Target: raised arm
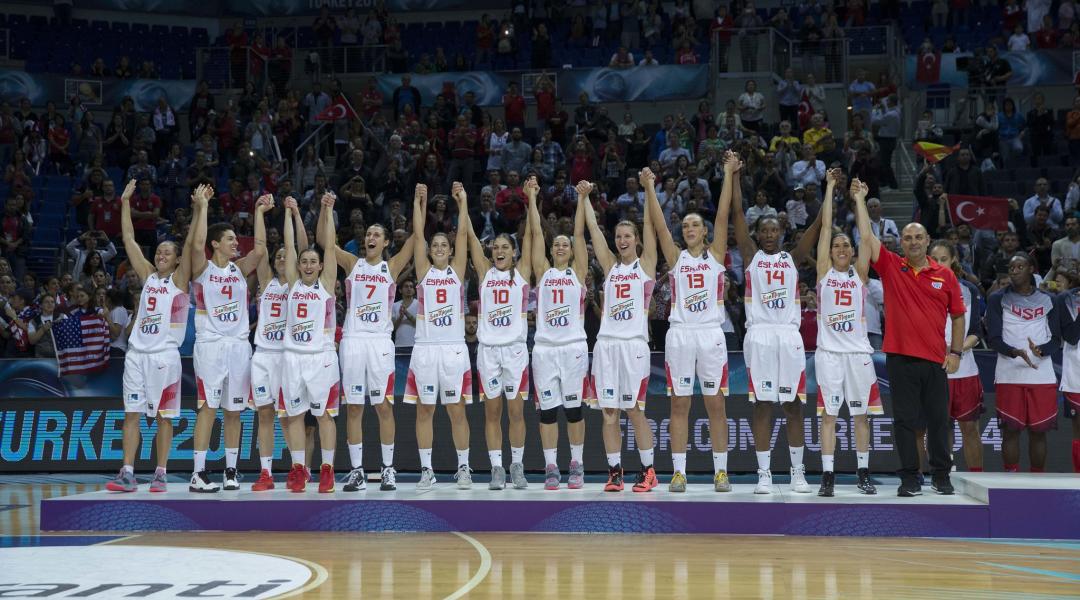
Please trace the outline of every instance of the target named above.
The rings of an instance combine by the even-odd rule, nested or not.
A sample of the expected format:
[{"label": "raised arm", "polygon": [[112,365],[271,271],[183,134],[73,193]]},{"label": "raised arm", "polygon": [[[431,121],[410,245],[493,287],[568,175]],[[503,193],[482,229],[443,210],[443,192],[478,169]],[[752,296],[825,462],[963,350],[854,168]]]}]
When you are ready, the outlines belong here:
[{"label": "raised arm", "polygon": [[832,169],[827,174],[827,184],[823,203],[819,212],[822,222],[830,225],[821,227],[818,235],[816,264],[817,278],[820,281],[830,269],[831,265],[830,251],[832,238],[833,206],[833,195],[837,181],[836,177],[837,173]]},{"label": "raised arm", "polygon": [[192,223],[189,227],[183,248],[183,254],[180,258],[178,266],[172,276],[173,282],[179,289],[186,290],[189,282],[192,277],[192,257],[196,254],[200,255],[205,262],[205,252],[202,246],[195,246],[194,238],[197,234],[195,223],[201,219],[203,226],[203,236],[205,240],[205,225],[208,208],[207,204],[211,193],[209,186],[200,185],[192,196]]},{"label": "raised arm", "polygon": [[294,213],[293,209],[297,207],[296,200],[289,196],[285,201],[285,206],[287,210],[283,226],[283,241],[286,250],[285,259],[285,275],[288,285],[291,286],[299,279],[299,273],[297,264],[298,260],[298,252],[295,245],[294,226],[294,221],[299,220],[294,217]]},{"label": "raised arm", "polygon": [[[526,223],[525,234],[520,241],[520,245],[521,255],[516,267],[526,281],[531,281],[534,270],[533,265],[533,259],[534,249],[536,249],[536,253],[543,254],[544,250],[543,244],[535,245],[529,232],[533,218],[532,211],[527,211],[526,216]],[[531,187],[534,198],[528,200],[530,204],[535,204],[535,197],[539,190],[539,184],[535,175],[532,175],[527,178],[523,187],[527,196]]]},{"label": "raised arm", "polygon": [[[657,238],[650,211],[644,211],[642,238],[643,249],[641,257],[641,265],[649,277],[655,277],[657,258]],[[647,190],[646,194],[653,193],[655,203],[655,176],[650,169],[646,167],[639,174],[639,183]]]},{"label": "raised arm", "polygon": [[[295,228],[295,245],[297,253],[302,252],[312,246],[308,238],[306,229],[302,225]],[[303,219],[298,204],[294,198],[293,207],[288,212],[292,215],[294,223],[299,224],[303,224]]]},{"label": "raised arm", "polygon": [[[819,232],[826,227],[823,220],[821,211],[820,210],[815,220],[808,226],[804,235],[797,246],[791,252],[793,258],[797,263],[800,262],[809,256],[818,239]],[[828,223],[829,230],[831,233],[831,223]]]},{"label": "raised arm", "polygon": [[185,254],[187,255],[191,278],[198,278],[206,268],[208,262],[205,251],[207,231],[208,200],[213,191],[208,185],[200,185],[193,194],[193,203],[198,201],[204,209],[198,213],[198,218],[193,218],[189,229],[188,246],[185,250]]},{"label": "raised arm", "polygon": [[121,196],[121,225],[123,242],[130,263],[142,282],[154,271],[154,265],[146,259],[141,248],[135,240],[130,203],[131,198],[135,189],[136,183],[133,178],[127,184]]},{"label": "raised arm", "polygon": [[674,265],[678,259],[679,249],[674,241],[670,230],[667,224],[657,197],[654,185],[645,186],[646,212],[650,217],[655,230],[655,236],[658,242],[660,251],[664,254],[664,258],[669,265]]},{"label": "raised arm", "polygon": [[273,197],[269,194],[265,194],[257,199],[255,206],[254,239],[253,249],[235,263],[245,277],[249,275],[256,270],[259,264],[267,254],[265,221],[264,216],[267,211],[273,208]]},{"label": "raised arm", "polygon": [[877,262],[880,253],[881,241],[873,234],[868,213],[865,202],[869,189],[865,183],[856,178],[851,182],[850,193],[856,201],[856,221],[860,236],[860,248],[866,247],[867,259],[871,262]]},{"label": "raised arm", "polygon": [[[732,181],[737,164],[738,159],[732,152],[726,151],[722,159],[725,173],[714,223],[714,237],[710,248],[715,258],[723,264],[726,255],[728,234],[727,228],[730,217],[733,191]],[[674,263],[669,261],[669,265]]]},{"label": "raised arm", "polygon": [[590,205],[589,196],[589,190],[592,186],[587,182],[579,182],[577,188],[578,200],[575,213],[573,243],[574,260],[573,268],[578,280],[584,284],[586,273],[588,269],[588,252],[585,237],[585,217],[586,205]]},{"label": "raised arm", "polygon": [[[585,203],[584,207],[586,224],[588,228],[593,244],[593,251],[606,276],[615,263],[615,257],[610,248],[607,240],[599,227],[591,201],[587,195],[584,199]],[[579,186],[583,183],[587,184],[591,194],[592,184],[583,180],[578,184]]]},{"label": "raised arm", "polygon": [[[471,218],[466,210],[463,215],[459,215],[458,228],[459,234],[462,229],[466,230],[467,238],[468,250],[471,257],[473,268],[481,278],[487,273],[491,266],[490,260],[485,256],[483,246],[472,227]],[[458,188],[455,186],[451,192],[459,203],[459,207],[461,202],[458,198]],[[460,194],[464,195],[465,193],[462,187]]]},{"label": "raised arm", "polygon": [[732,198],[731,215],[733,220],[736,242],[743,259],[743,264],[749,264],[752,258],[757,251],[757,245],[750,235],[742,204],[741,179],[740,175],[743,164],[741,159],[736,158],[736,166],[730,174],[726,173],[725,184],[731,179]]},{"label": "raised arm", "polygon": [[537,195],[539,191],[539,186],[534,187],[530,186],[530,182],[535,182],[535,178],[530,177],[525,183],[524,191],[528,201],[527,235],[531,240],[532,253],[531,260],[533,272],[537,278],[537,283],[550,266],[545,253],[546,242],[537,203]]},{"label": "raised arm", "polygon": [[264,289],[273,278],[273,272],[270,263],[271,258],[266,246],[265,213],[272,209],[274,205],[274,201],[271,195],[265,195],[257,201],[255,209],[255,245],[257,249],[261,244],[263,251],[256,266],[256,271],[260,290]]},{"label": "raised arm", "polygon": [[[471,229],[471,221],[468,214],[467,196],[462,184],[458,182],[453,182],[452,193],[459,206],[459,214],[455,245],[455,253],[451,264],[457,273],[464,274],[467,266],[468,253],[467,246]],[[480,277],[482,277],[486,270],[481,271],[475,262],[474,264]],[[482,250],[479,255],[483,257]]]},{"label": "raised arm", "polygon": [[324,251],[322,274],[320,278],[323,285],[332,293],[335,287],[338,266],[335,249],[336,245],[336,234],[333,224],[333,210],[336,197],[331,191],[322,195],[318,226],[322,233],[318,240]]},{"label": "raised arm", "polygon": [[427,187],[422,184],[418,184],[414,195],[413,214],[412,218],[413,224],[413,235],[414,240],[413,249],[414,265],[418,281],[427,274],[431,266],[427,255],[428,245],[424,235],[426,215]]},{"label": "raised arm", "polygon": [[[336,244],[336,238],[332,248],[334,252],[337,264],[341,266],[346,274],[350,273],[358,260],[358,256],[344,250]],[[317,222],[317,227],[316,236],[319,240],[323,239],[325,233],[322,229],[326,226],[321,218]],[[306,239],[306,232],[301,227],[301,230]],[[334,230],[333,224],[331,219],[330,229]]]},{"label": "raised arm", "polygon": [[[876,255],[873,245],[875,241],[880,248],[880,241],[872,235],[868,236],[863,235],[860,226],[860,239],[855,264],[856,271],[865,284],[869,279],[869,272],[872,255]],[[863,191],[859,194],[851,194],[856,206],[856,219],[859,223],[863,218],[866,222],[869,230],[869,218],[866,203],[867,192]],[[864,189],[868,189],[865,184],[859,182]],[[854,184],[852,190],[854,191]]]}]

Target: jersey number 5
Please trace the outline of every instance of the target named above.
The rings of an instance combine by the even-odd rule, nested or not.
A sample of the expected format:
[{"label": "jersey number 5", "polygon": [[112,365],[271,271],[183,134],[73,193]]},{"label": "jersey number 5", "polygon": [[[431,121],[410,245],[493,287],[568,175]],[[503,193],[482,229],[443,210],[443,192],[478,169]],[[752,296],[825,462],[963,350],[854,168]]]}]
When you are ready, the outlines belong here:
[{"label": "jersey number 5", "polygon": [[281,303],[271,303],[269,312],[271,318],[279,318],[281,315]]}]

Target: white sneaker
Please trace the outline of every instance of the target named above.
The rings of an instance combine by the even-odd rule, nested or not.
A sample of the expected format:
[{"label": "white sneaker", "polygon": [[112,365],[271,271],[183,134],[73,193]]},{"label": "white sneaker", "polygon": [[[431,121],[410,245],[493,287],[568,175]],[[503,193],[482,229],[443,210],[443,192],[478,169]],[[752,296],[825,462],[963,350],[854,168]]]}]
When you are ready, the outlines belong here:
[{"label": "white sneaker", "polygon": [[472,469],[467,465],[460,465],[454,476],[457,482],[457,489],[470,489],[472,485]]},{"label": "white sneaker", "polygon": [[769,470],[759,469],[758,472],[759,479],[754,491],[755,494],[771,494],[773,493],[771,472]]},{"label": "white sneaker", "polygon": [[805,465],[800,464],[793,467],[791,471],[790,482],[791,490],[797,493],[811,493],[811,488],[807,482],[805,476]]},{"label": "white sneaker", "polygon": [[221,490],[217,483],[211,482],[206,471],[200,471],[192,474],[189,486],[189,491],[196,493],[215,493]]},{"label": "white sneaker", "polygon": [[430,468],[423,468],[420,479],[416,486],[415,490],[430,490],[436,482],[435,474]]}]

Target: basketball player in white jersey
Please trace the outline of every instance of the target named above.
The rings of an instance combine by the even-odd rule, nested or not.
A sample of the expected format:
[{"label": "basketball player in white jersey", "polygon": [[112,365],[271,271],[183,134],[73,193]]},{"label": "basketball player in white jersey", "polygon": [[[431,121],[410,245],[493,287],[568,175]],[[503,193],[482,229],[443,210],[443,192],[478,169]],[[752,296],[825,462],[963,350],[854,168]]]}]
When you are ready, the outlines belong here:
[{"label": "basketball player in white jersey", "polygon": [[805,401],[805,353],[800,333],[801,315],[797,267],[808,256],[822,226],[820,215],[807,229],[801,241],[790,253],[783,249],[783,231],[776,216],[763,216],[754,224],[756,239],[751,237],[743,211],[740,177],[741,164],[733,179],[732,210],[735,237],[746,271],[744,297],[747,329],[744,346],[750,400],[754,403],[752,422],[759,478],[755,493],[772,494],[771,455],[770,445],[774,404],[779,403],[786,417],[786,429],[791,461],[791,489],[801,493],[812,492],[805,478],[802,405]]},{"label": "basketball player in white jersey", "polygon": [[[819,233],[816,262],[818,307],[817,348],[814,356],[818,393],[817,408],[821,421],[822,476],[818,496],[833,497],[835,484],[834,457],[836,442],[836,420],[842,405],[846,404],[854,424],[856,444],[858,488],[865,494],[876,494],[876,489],[868,477],[870,429],[867,414],[883,414],[864,310],[868,294],[867,282],[869,278],[870,236],[862,236],[857,259],[849,235],[833,231],[833,195],[842,173],[838,168],[827,172],[827,184],[823,203],[820,210],[822,226]],[[867,214],[865,203],[868,187],[857,179],[852,182],[851,193],[856,202],[857,215]],[[865,220],[869,228],[869,216]]]},{"label": "basketball player in white jersey", "polygon": [[[965,328],[967,332],[963,344],[960,365],[955,373],[947,374],[949,389],[949,413],[951,418],[957,421],[962,435],[963,452],[968,471],[983,472],[982,445],[979,420],[983,410],[983,389],[972,349],[979,344],[982,318],[979,308],[980,293],[977,287],[963,276],[961,265],[955,247],[944,239],[932,243],[929,248],[930,257],[940,263],[951,267],[958,280],[965,309]],[[946,343],[951,343],[951,323],[947,323],[944,333]],[[925,432],[916,431],[916,440],[923,440]]]},{"label": "basketball player in white jersey", "polygon": [[1009,285],[990,295],[987,302],[986,325],[989,346],[998,353],[995,374],[996,405],[1002,436],[1002,458],[1006,472],[1019,472],[1020,454],[1019,442],[1022,430],[1028,429],[1030,472],[1044,472],[1047,451],[1046,432],[1057,426],[1057,380],[1051,356],[1060,347],[1061,337],[1057,298],[1035,286],[1034,275],[1036,268],[1030,254],[1018,253],[1008,262]]},{"label": "basketball player in white jersey", "polygon": [[[224,409],[224,435],[226,463],[223,485],[225,490],[239,490],[239,482],[236,468],[241,432],[240,414],[249,404],[251,395],[250,382],[251,350],[249,339],[247,276],[254,272],[266,251],[264,230],[263,237],[245,257],[238,259],[238,238],[228,223],[219,223],[207,228],[207,211],[203,210],[192,222],[191,244],[186,253],[191,264],[192,288],[196,303],[196,338],[193,356],[198,402],[198,410],[194,438],[194,470],[189,487],[191,492],[212,493],[222,489],[211,481],[205,469],[206,454],[218,408]],[[206,208],[212,190],[204,187],[205,193],[196,200]],[[204,247],[212,253],[211,260],[207,259]]]},{"label": "basketball player in white jersey", "polygon": [[[455,478],[460,489],[469,489],[473,483],[469,462],[469,427],[464,406],[472,400],[471,368],[464,330],[465,295],[463,277],[467,266],[468,222],[466,196],[463,192],[454,194],[459,210],[454,253],[447,234],[436,232],[430,243],[430,259],[428,255],[428,243],[420,235],[415,238],[413,246],[419,308],[416,318],[416,330],[405,393],[405,402],[417,405],[415,428],[421,464],[421,478],[417,485],[418,491],[431,489],[436,480],[432,465],[433,417],[436,403],[441,400],[450,419],[458,466]],[[420,184],[414,199],[413,216],[413,232],[424,232],[427,206],[427,187]],[[462,184],[454,182],[454,189],[458,190]]]},{"label": "basketball player in white jersey", "polygon": [[288,210],[284,226],[285,271],[288,288],[288,299],[284,346],[284,367],[281,399],[278,406],[293,464],[287,479],[288,490],[298,493],[305,491],[309,475],[305,465],[306,434],[304,420],[308,412],[317,419],[321,451],[321,464],[318,492],[331,493],[335,488],[333,461],[337,439],[334,419],[337,415],[340,392],[338,358],[334,348],[336,324],[334,287],[337,269],[332,215],[335,198],[330,192],[320,198],[321,208],[316,231],[320,232],[319,245],[325,249],[322,262],[317,251],[310,248],[297,255],[293,243],[293,226],[302,227],[293,197],[287,198],[284,204]]},{"label": "basketball player in white jersey", "polygon": [[[491,260],[485,255],[483,245],[473,230],[469,220],[469,252],[474,270],[480,278],[479,298],[477,367],[485,408],[485,432],[491,471],[489,490],[502,490],[505,486],[506,474],[502,461],[502,417],[504,397],[509,420],[509,437],[511,453],[510,476],[515,490],[529,487],[524,472],[523,460],[526,431],[523,410],[524,400],[529,391],[528,376],[529,356],[526,344],[527,332],[527,308],[532,270],[532,236],[524,235],[520,260],[515,261],[515,243],[509,234],[501,233],[492,241]],[[525,183],[535,191],[539,187],[533,176]],[[454,187],[453,194],[465,194],[464,190]],[[526,232],[530,224],[530,213],[527,217]]]},{"label": "basketball player in white jersey", "polygon": [[710,442],[713,446],[714,491],[725,492],[732,490],[727,473],[727,452],[728,434],[725,405],[728,383],[727,348],[722,326],[725,319],[723,302],[724,262],[727,245],[727,226],[731,203],[731,174],[737,165],[733,154],[727,152],[724,158],[725,177],[714,225],[714,240],[708,244],[706,223],[699,213],[689,213],[682,219],[682,236],[687,248],[681,251],[674,242],[653,187],[645,187],[646,207],[654,223],[660,249],[669,267],[668,274],[672,296],[668,330],[665,343],[665,370],[671,405],[670,432],[674,472],[668,489],[673,492],[686,492],[686,456],[689,410],[696,376],[701,386],[704,403],[709,417]]},{"label": "basketball player in white jersey", "polygon": [[1059,295],[1062,309],[1061,327],[1064,346],[1062,356],[1062,375],[1060,387],[1071,416],[1073,437],[1071,447],[1072,464],[1075,473],[1080,473],[1080,279],[1074,270],[1066,273],[1059,272],[1059,277],[1064,277],[1066,291]]},{"label": "basketball player in white jersey", "polygon": [[[131,267],[143,285],[124,360],[123,391],[125,414],[123,429],[123,465],[117,477],[106,486],[109,491],[132,492],[138,488],[134,473],[134,464],[140,441],[140,429],[144,416],[157,420],[157,432],[155,438],[157,467],[150,485],[150,492],[166,492],[166,466],[173,438],[173,418],[179,417],[182,368],[178,349],[185,336],[189,303],[187,292],[190,270],[189,262],[180,253],[180,246],[170,241],[159,244],[155,250],[154,263],[149,263],[135,239],[131,216],[130,200],[135,190],[135,180],[130,180],[121,197],[121,219],[122,237]],[[203,193],[199,187],[194,194]],[[201,209],[195,202],[195,211]]]},{"label": "basketball player in white jersey", "polygon": [[[275,409],[281,398],[281,385],[284,368],[283,350],[286,327],[288,294],[289,290],[285,274],[285,246],[274,251],[272,267],[267,253],[259,262],[257,272],[259,289],[258,318],[255,330],[255,350],[251,363],[251,387],[258,420],[258,442],[261,466],[259,478],[252,486],[252,491],[265,491],[273,489],[272,464],[275,439]],[[257,206],[255,218],[255,232],[265,231],[264,213],[273,208],[273,200],[269,199],[265,206]],[[305,230],[301,227],[298,233],[300,251],[307,248],[308,243]],[[299,209],[292,203],[293,208],[289,210],[293,218],[299,218]]]},{"label": "basketball player in white jersey", "polygon": [[[609,478],[604,491],[622,491],[624,487],[621,451],[620,411],[625,412],[632,423],[641,461],[641,470],[633,487],[634,492],[648,492],[658,485],[653,462],[654,448],[652,432],[644,416],[644,410],[651,363],[648,342],[648,311],[655,283],[656,241],[650,210],[644,213],[643,232],[639,233],[634,222],[622,221],[615,228],[615,254],[611,251],[598,223],[590,200],[585,205],[586,222],[592,238],[595,255],[603,270],[605,278],[601,324],[593,355],[592,376],[597,394],[597,402],[603,413],[603,439],[609,467]],[[646,189],[655,186],[655,176],[647,167],[639,173],[640,185]],[[637,249],[639,243],[643,246],[640,258]]]},{"label": "basketball player in white jersey", "polygon": [[557,415],[560,405],[565,415],[571,454],[568,482],[569,489],[582,489],[584,480],[583,452],[585,431],[582,407],[587,388],[589,357],[584,321],[586,288],[583,284],[588,267],[588,255],[584,231],[585,225],[584,210],[592,186],[587,182],[579,182],[576,187],[578,202],[575,216],[573,241],[564,235],[555,236],[551,245],[551,264],[542,251],[545,240],[536,200],[540,188],[531,176],[523,188],[529,201],[529,234],[532,238],[533,272],[537,277],[536,292],[536,328],[532,358],[532,375],[540,417],[540,432],[545,462],[545,490],[559,489],[561,474],[557,465],[558,431]]},{"label": "basketball player in white jersey", "polygon": [[394,445],[396,426],[393,410],[395,378],[395,347],[391,335],[393,331],[391,312],[395,299],[398,277],[413,258],[413,237],[409,237],[396,255],[387,260],[383,257],[391,241],[387,228],[380,224],[373,224],[365,231],[363,260],[335,245],[336,260],[346,273],[343,285],[347,306],[339,350],[346,415],[348,451],[352,468],[343,487],[344,492],[355,492],[366,489],[366,476],[362,465],[363,447],[362,417],[366,403],[370,401],[378,414],[381,448],[381,491],[396,490],[396,472],[393,466]]}]

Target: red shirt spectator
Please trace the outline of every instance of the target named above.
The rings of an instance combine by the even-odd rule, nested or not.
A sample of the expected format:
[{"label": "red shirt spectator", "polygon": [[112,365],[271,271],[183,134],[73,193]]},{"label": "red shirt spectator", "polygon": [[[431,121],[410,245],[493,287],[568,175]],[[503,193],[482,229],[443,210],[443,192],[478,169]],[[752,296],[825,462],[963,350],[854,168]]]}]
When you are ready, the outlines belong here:
[{"label": "red shirt spectator", "polygon": [[503,103],[505,114],[505,122],[508,130],[514,127],[524,128],[525,124],[525,117],[526,105],[524,97],[518,92],[518,88],[516,83],[510,83],[508,92],[503,98]]},{"label": "red shirt spectator", "polygon": [[546,122],[551,116],[555,114],[555,93],[549,86],[545,85],[542,89],[538,89],[535,94],[537,106],[537,118]]},{"label": "red shirt spectator", "polygon": [[678,51],[677,59],[677,63],[682,65],[689,64],[698,64],[698,57],[691,47],[684,47]]},{"label": "red shirt spectator", "polygon": [[1056,31],[1052,27],[1048,29],[1045,26],[1035,34],[1035,42],[1036,48],[1043,49],[1053,49],[1057,47],[1058,41],[1058,36]]},{"label": "red shirt spectator", "polygon": [[475,157],[477,140],[475,131],[467,126],[459,126],[450,132],[448,141],[452,159],[469,159]]},{"label": "red shirt spectator", "polygon": [[588,180],[592,179],[594,170],[594,157],[584,153],[579,153],[574,156],[571,161],[571,184],[575,184],[582,180]]},{"label": "red shirt spectator", "polygon": [[253,209],[253,201],[251,192],[247,190],[240,190],[238,184],[233,190],[228,193],[222,194],[219,199],[223,213],[230,218],[239,213],[251,213]]},{"label": "red shirt spectator", "polygon": [[369,80],[368,86],[360,92],[361,113],[365,121],[370,122],[381,109],[383,102],[383,96],[376,86],[374,80]]},{"label": "red shirt spectator", "polygon": [[120,199],[115,193],[114,186],[111,181],[106,181],[103,186],[104,196],[94,198],[91,202],[90,228],[102,231],[110,238],[119,238],[121,232],[120,221],[120,211],[121,203]]},{"label": "red shirt spectator", "polygon": [[506,220],[516,225],[524,215],[527,208],[527,201],[524,194],[522,186],[508,187],[499,192],[496,196],[495,202],[496,208]]},{"label": "red shirt spectator", "polygon": [[[160,211],[162,207],[162,202],[160,198],[149,189],[150,185],[148,181],[144,180],[144,183],[140,183],[140,188],[136,194],[131,198],[131,207],[133,211],[137,211],[143,213],[152,213],[155,211]],[[157,222],[157,218],[148,215],[142,217],[133,219],[133,226],[135,230],[151,231],[156,230]]]}]

